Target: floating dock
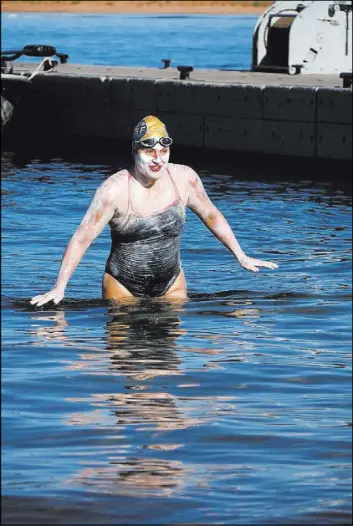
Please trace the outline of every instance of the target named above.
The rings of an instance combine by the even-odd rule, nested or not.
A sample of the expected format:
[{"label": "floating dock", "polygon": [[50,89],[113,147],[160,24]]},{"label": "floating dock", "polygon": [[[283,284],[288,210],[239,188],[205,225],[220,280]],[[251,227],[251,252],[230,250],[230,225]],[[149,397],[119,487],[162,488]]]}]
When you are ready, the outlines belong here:
[{"label": "floating dock", "polygon": [[[267,154],[307,158],[352,160],[352,87],[343,88],[340,75],[295,75],[241,71],[193,69],[188,79],[181,80],[179,71],[172,67],[166,69],[75,65],[64,64],[48,72],[39,72],[33,79],[29,91],[20,101],[11,127],[33,136],[33,126],[44,136],[55,138],[125,140],[130,142],[134,125],[143,117],[149,114],[157,115],[166,125],[175,145],[213,150]],[[16,70],[27,76],[36,68],[33,63],[16,63]]]}]

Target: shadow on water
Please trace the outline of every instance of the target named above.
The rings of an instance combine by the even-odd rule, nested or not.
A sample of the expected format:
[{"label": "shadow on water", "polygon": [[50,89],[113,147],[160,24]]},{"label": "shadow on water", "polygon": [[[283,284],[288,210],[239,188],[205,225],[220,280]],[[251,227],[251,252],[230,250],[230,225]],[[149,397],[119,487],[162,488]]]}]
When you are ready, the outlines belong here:
[{"label": "shadow on water", "polygon": [[173,301],[155,298],[146,298],[127,300],[121,303],[99,298],[87,299],[83,298],[79,299],[66,298],[57,305],[51,302],[41,307],[32,306],[29,299],[15,298],[4,295],[2,297],[2,308],[26,312],[35,312],[88,311],[98,308],[103,308],[108,309],[108,313],[114,316],[125,315],[135,315],[138,313],[148,321],[154,316],[158,316],[165,309],[171,308],[182,305],[186,308],[200,302],[210,302],[220,300],[228,300],[228,305],[233,300],[237,301],[251,299],[264,299],[277,300],[311,298],[320,297],[320,294],[307,293],[303,292],[285,291],[270,294],[266,291],[256,291],[233,289],[210,293],[189,293],[187,300],[177,301]]},{"label": "shadow on water", "polygon": [[[312,184],[320,182],[329,183],[331,191],[342,190],[351,195],[352,191],[352,181],[351,176],[352,162],[345,160],[324,159],[283,156],[269,154],[223,151],[197,147],[190,148],[177,145],[173,145],[171,162],[189,165],[201,174],[218,174],[222,176],[230,174],[232,179],[241,181],[294,182],[304,180]],[[77,139],[67,138],[61,138],[57,141],[31,143],[31,139],[15,145],[11,142],[5,141],[2,147],[2,165],[6,176],[8,166],[24,167],[33,162],[49,163],[56,159],[69,163],[88,164],[100,164],[109,167],[112,172],[131,166],[131,145],[130,141],[114,140],[93,140],[87,139],[83,142]]]},{"label": "shadow on water", "polygon": [[[161,307],[173,305],[173,302],[167,301],[162,299],[153,299],[145,298],[128,300],[119,304],[111,300],[99,299],[65,299],[56,306],[51,302],[39,308],[30,304],[30,299],[17,299],[4,295],[2,298],[2,307],[27,312],[32,312],[83,310],[88,310],[101,307],[110,309],[116,315],[124,313],[129,314],[136,312],[147,312],[149,317],[155,313],[159,312]],[[220,298],[226,298],[230,299],[242,296],[253,296],[264,295],[260,292],[232,290],[228,291],[222,291],[215,293],[191,293],[186,300],[181,303],[187,304],[194,301],[202,302],[214,300]],[[174,302],[176,305],[180,302]]]}]

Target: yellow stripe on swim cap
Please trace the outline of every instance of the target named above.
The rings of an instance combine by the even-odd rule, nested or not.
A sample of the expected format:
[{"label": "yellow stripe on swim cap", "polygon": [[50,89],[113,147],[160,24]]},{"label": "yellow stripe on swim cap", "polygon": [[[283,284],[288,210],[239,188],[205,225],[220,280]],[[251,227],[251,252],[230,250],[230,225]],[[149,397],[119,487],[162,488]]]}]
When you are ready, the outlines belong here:
[{"label": "yellow stripe on swim cap", "polygon": [[152,115],[148,115],[139,122],[134,129],[133,134],[133,142],[137,142],[151,138],[159,138],[169,136],[165,124],[156,117]]}]

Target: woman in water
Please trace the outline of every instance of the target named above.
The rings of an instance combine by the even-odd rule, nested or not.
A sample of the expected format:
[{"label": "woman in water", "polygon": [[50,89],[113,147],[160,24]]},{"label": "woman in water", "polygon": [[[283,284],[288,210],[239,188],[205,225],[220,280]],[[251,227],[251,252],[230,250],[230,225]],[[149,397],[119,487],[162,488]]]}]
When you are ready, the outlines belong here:
[{"label": "woman in water", "polygon": [[50,301],[57,305],[63,298],[68,281],[88,248],[108,223],[111,229],[111,250],[106,265],[102,283],[102,298],[121,300],[125,298],[143,296],[185,299],[187,295],[186,282],[180,262],[180,237],[185,221],[185,207],[190,208],[235,257],[243,268],[255,272],[262,266],[272,269],[279,267],[274,263],[250,258],[242,250],[226,219],[210,200],[197,173],[187,166],[168,163],[172,141],[168,134],[165,126],[156,116],[146,116],[134,129],[132,145],[134,164],[131,170],[122,170],[112,175],[98,188],[80,225],[65,249],[55,287],[47,293],[32,297],[31,304],[41,306]]}]

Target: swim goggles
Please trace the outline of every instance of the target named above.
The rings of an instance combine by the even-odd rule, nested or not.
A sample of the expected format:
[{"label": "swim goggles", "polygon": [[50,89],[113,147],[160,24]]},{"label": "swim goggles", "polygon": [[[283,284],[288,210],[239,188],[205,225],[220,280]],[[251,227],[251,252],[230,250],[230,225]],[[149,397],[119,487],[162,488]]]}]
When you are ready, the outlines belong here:
[{"label": "swim goggles", "polygon": [[156,138],[151,138],[143,140],[138,141],[137,140],[135,144],[138,146],[142,146],[146,148],[153,148],[158,142],[161,146],[166,147],[170,146],[173,142],[171,138],[169,137],[162,137],[158,139]]}]

